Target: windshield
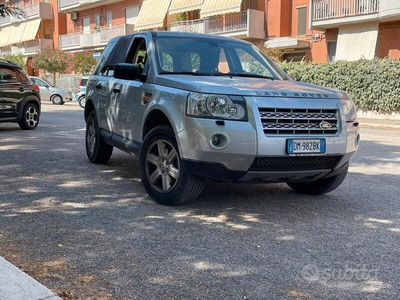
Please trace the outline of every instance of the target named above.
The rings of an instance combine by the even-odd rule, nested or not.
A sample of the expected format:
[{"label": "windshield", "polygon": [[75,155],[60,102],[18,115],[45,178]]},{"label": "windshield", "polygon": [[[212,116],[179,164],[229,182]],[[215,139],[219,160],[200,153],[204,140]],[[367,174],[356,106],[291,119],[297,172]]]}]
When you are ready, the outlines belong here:
[{"label": "windshield", "polygon": [[222,39],[190,37],[157,37],[158,66],[160,74],[184,74],[202,76],[233,76],[248,77],[265,78],[273,80],[280,79],[286,79],[282,73],[260,53],[258,49],[250,44]]}]

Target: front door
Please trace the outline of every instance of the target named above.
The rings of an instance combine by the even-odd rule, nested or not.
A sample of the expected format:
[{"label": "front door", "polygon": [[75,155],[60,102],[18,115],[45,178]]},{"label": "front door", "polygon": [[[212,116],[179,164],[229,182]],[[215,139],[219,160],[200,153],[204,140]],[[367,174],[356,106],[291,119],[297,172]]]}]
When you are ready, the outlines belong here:
[{"label": "front door", "polygon": [[[141,128],[144,111],[147,103],[144,102],[149,96],[146,89],[146,83],[139,79],[137,80],[119,80],[114,83],[113,90],[118,94],[113,96],[116,100],[115,105],[118,118],[116,124],[115,133],[125,139],[139,142],[141,137]],[[144,36],[136,36],[133,42],[127,58],[127,62],[140,66],[144,75],[147,71],[147,44]]]},{"label": "front door", "polygon": [[19,81],[19,79],[16,70],[12,67],[6,66],[2,66],[0,69],[0,78],[1,100],[1,118],[6,119],[10,118],[11,119],[18,117],[18,113],[17,109],[18,107],[18,103],[23,99],[24,95],[24,88]]}]

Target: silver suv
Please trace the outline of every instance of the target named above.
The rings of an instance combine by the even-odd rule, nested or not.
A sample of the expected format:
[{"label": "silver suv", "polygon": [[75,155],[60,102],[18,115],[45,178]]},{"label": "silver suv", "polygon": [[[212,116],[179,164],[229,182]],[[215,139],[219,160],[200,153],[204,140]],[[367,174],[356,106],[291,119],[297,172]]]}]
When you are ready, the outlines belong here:
[{"label": "silver suv", "polygon": [[296,191],[316,195],[333,191],[342,183],[348,171],[349,162],[359,145],[359,132],[354,103],[345,93],[313,85],[293,81],[278,67],[250,43],[233,39],[214,36],[171,32],[146,32],[112,39],[104,51],[94,72],[88,81],[87,100],[85,110],[87,155],[93,163],[106,163],[110,158],[114,147],[139,155],[142,182],[149,195],[157,202],[167,205],[176,205],[195,200],[201,194],[206,180],[234,182],[251,182],[258,183],[285,182]]}]

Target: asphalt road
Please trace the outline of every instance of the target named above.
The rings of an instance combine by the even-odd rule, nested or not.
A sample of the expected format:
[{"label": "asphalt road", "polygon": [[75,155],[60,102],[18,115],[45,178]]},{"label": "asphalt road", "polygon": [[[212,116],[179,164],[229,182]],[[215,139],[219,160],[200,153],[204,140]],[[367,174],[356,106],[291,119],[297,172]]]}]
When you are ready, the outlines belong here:
[{"label": "asphalt road", "polygon": [[82,298],[145,299],[399,299],[400,265],[400,131],[363,129],[361,148],[354,159],[347,179],[339,189],[328,195],[316,197],[295,194],[284,184],[248,185],[210,184],[196,203],[174,208],[157,205],[150,200],[141,186],[137,159],[116,150],[108,165],[92,165],[85,156],[83,111],[77,105],[67,104],[63,107],[45,105],[40,128],[31,132],[22,131],[14,124],[0,124],[0,254],[33,276],[66,299]]}]

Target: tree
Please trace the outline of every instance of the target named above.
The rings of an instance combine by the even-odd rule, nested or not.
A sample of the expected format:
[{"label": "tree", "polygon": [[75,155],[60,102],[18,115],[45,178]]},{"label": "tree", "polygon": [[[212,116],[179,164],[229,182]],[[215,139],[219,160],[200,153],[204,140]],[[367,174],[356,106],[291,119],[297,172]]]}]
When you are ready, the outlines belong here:
[{"label": "tree", "polygon": [[86,75],[90,73],[98,61],[95,59],[90,51],[82,51],[84,52],[79,52],[75,54],[72,60],[73,65],[74,67],[75,73],[83,75]]},{"label": "tree", "polygon": [[0,6],[0,16],[2,17],[11,16],[15,16],[22,17],[25,15],[23,11],[20,9],[16,7],[12,6],[8,3],[1,3]]},{"label": "tree", "polygon": [[34,67],[42,70],[53,75],[53,84],[57,83],[56,82],[56,74],[59,73],[65,72],[68,66],[68,56],[63,52],[59,50],[53,49],[45,49],[34,57],[33,64]]},{"label": "tree", "polygon": [[9,61],[11,61],[17,64],[21,69],[26,70],[26,58],[21,54],[7,54],[2,56],[2,59]]}]

